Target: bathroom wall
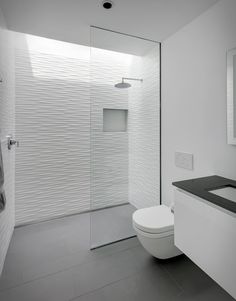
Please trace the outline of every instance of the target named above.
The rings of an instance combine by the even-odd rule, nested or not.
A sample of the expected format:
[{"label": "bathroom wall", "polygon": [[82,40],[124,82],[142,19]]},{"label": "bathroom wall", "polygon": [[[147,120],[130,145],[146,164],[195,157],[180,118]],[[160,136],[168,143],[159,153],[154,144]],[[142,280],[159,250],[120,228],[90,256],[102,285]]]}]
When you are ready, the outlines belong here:
[{"label": "bathroom wall", "polygon": [[[162,47],[162,179],[163,203],[170,203],[173,199],[173,192],[172,181],[216,174],[231,178],[236,180],[236,146],[227,145],[226,110],[226,50],[236,47],[236,16],[236,0],[222,0],[175,34],[163,42]],[[175,167],[174,156],[175,151],[194,153],[194,171],[189,171]]]},{"label": "bathroom wall", "polygon": [[[20,142],[20,147],[17,152],[16,163],[16,221],[18,225],[89,210],[128,202],[128,132],[103,132],[103,108],[128,109],[128,90],[114,89],[114,84],[127,74],[131,55],[96,49],[92,50],[91,73],[90,75],[90,48],[28,35],[15,33],[16,47],[16,135]],[[92,170],[90,183],[90,138],[91,140],[91,164]],[[91,188],[92,202],[90,208],[90,186]]]},{"label": "bathroom wall", "polygon": [[127,110],[129,102],[129,94],[128,89],[117,89],[113,85],[121,81],[121,77],[127,77],[132,56],[127,54],[95,48],[91,50],[91,208],[94,209],[121,204],[128,203],[129,197],[129,147],[128,143],[129,135],[129,130],[125,131],[115,131],[107,132],[103,131],[103,108]]},{"label": "bathroom wall", "polygon": [[21,143],[16,155],[16,224],[21,224],[79,212],[89,210],[90,184],[90,167],[89,163],[90,157],[90,110],[89,87],[89,48],[85,47],[22,34],[15,34],[16,48],[16,135]]},{"label": "bathroom wall", "polygon": [[133,89],[129,89],[129,200],[135,207],[140,208],[152,206],[156,205],[160,203],[160,87],[158,83],[160,82],[160,65],[159,61],[160,57],[159,48],[159,44],[154,44],[146,54],[140,57],[134,56],[130,67],[130,77],[136,77],[143,78],[143,83],[135,82],[132,83]]},{"label": "bathroom wall", "polygon": [[[114,51],[92,48],[91,53],[89,47],[61,42],[29,35],[15,33],[16,77],[16,137],[21,143],[16,155],[16,223],[19,225],[99,208],[126,203],[130,200],[137,208],[159,203],[159,44],[143,57],[139,57]],[[103,130],[103,108],[128,110],[128,122],[127,131],[107,132]],[[116,89],[113,85],[128,76],[145,78],[143,84],[132,82],[133,89]]]},{"label": "bathroom wall", "polygon": [[15,104],[14,81],[14,58],[12,34],[6,28],[2,14],[0,9],[0,77],[4,80],[0,85],[0,140],[2,151],[5,176],[5,181],[4,185],[6,196],[6,200],[7,202],[5,210],[0,215],[0,274],[1,274],[5,258],[14,228],[15,222],[14,206],[15,200],[14,184],[15,174],[15,152],[14,147],[10,152],[7,148],[6,135],[11,134],[14,136],[15,123],[14,125],[15,113]]}]

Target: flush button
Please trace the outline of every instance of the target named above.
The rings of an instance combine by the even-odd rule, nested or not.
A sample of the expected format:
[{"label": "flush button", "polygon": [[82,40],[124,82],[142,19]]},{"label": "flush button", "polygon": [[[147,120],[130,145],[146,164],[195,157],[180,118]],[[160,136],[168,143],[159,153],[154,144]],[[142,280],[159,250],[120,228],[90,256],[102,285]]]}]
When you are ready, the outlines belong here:
[{"label": "flush button", "polygon": [[178,167],[189,170],[193,170],[193,154],[181,152],[175,152],[175,165]]}]

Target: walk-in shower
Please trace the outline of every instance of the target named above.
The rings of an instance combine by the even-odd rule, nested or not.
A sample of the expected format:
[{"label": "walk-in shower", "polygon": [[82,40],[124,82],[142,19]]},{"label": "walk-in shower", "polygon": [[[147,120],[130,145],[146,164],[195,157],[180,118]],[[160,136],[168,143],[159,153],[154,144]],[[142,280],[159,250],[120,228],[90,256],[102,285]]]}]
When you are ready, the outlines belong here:
[{"label": "walk-in shower", "polygon": [[[154,42],[97,28],[91,26],[91,45],[77,45],[19,33],[15,34],[16,46],[15,52],[16,74],[16,139],[21,141],[21,146],[16,153],[15,193],[17,201],[16,212],[16,225],[22,225],[74,214],[85,214],[79,218],[91,219],[91,248],[129,237],[135,234],[131,225],[133,211],[137,208],[152,206],[159,203],[160,157],[160,83],[159,44]],[[123,88],[133,85],[128,89],[116,89],[117,82]],[[85,234],[88,240],[90,235]]]},{"label": "walk-in shower", "polygon": [[132,215],[135,209],[159,204],[160,178],[160,68],[159,43],[98,28],[91,26],[90,75],[90,94],[91,106],[90,117],[91,125],[90,129],[91,159],[91,249],[135,235],[132,225]]}]

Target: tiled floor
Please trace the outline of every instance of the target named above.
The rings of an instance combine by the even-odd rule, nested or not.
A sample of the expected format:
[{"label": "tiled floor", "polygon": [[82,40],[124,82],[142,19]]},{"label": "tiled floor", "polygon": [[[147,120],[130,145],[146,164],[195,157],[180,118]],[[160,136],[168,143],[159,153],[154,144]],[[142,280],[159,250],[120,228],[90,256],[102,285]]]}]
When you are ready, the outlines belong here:
[{"label": "tiled floor", "polygon": [[95,247],[99,246],[122,239],[133,236],[136,234],[132,226],[132,215],[136,208],[130,204],[123,205],[105,209],[95,211],[91,213],[91,247]]},{"label": "tiled floor", "polygon": [[89,214],[84,214],[19,228],[15,230],[0,283],[0,301],[67,301],[71,300],[80,301],[176,301],[184,300],[197,301],[233,301],[231,297],[186,257],[182,256],[168,261],[159,261],[148,255],[135,238],[130,239],[92,251],[89,250]]}]

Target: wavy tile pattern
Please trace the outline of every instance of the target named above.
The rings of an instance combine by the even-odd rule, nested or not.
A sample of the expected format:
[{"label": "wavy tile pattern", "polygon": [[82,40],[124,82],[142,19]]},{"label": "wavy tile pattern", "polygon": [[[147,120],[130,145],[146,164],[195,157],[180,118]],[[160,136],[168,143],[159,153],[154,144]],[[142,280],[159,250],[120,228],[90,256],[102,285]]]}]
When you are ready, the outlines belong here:
[{"label": "wavy tile pattern", "polygon": [[16,209],[16,221],[18,225],[34,221],[49,219],[53,217],[85,211],[90,208],[90,118],[89,78],[89,62],[85,60],[79,60],[75,58],[21,49],[16,49],[16,134],[21,143],[16,156],[16,194],[17,198]]},{"label": "wavy tile pattern", "polygon": [[160,204],[160,83],[159,44],[154,44],[153,48],[145,55],[141,57],[134,57],[130,67],[130,76],[143,78],[143,84],[133,82],[133,89],[130,89],[129,100],[129,201],[137,208],[142,208]]},{"label": "wavy tile pattern", "polygon": [[128,202],[128,187],[129,183],[128,178],[129,159],[128,152],[128,132],[103,132],[103,108],[116,109],[128,109],[128,105],[129,99],[128,90],[115,88],[114,84],[120,81],[123,76],[128,76],[130,60],[132,56],[93,48],[91,52],[91,165],[92,169],[91,174],[91,205],[93,210],[105,206],[110,206]]},{"label": "wavy tile pattern", "polygon": [[[159,62],[159,48],[157,47],[143,58],[93,48],[91,52],[91,59],[89,63],[89,53],[82,58],[51,53],[29,49],[16,49],[16,134],[21,143],[16,155],[16,220],[18,225],[51,218],[128,202],[129,201],[137,207],[142,207],[159,202]],[[103,108],[118,109],[128,109],[128,132],[103,132]],[[126,76],[143,77],[145,82],[141,85],[134,82],[132,89],[115,89],[113,85]]]},{"label": "wavy tile pattern", "polygon": [[15,152],[14,147],[10,152],[7,147],[6,135],[11,134],[14,136],[15,122],[15,100],[14,77],[14,54],[12,36],[10,32],[6,30],[0,29],[0,75],[3,81],[0,85],[0,137],[2,152],[4,168],[5,180],[4,187],[7,201],[5,210],[0,215],[0,276],[3,268],[5,258],[14,228],[15,222],[15,208],[14,210],[15,202],[14,184],[15,176]]},{"label": "wavy tile pattern", "polygon": [[[123,59],[124,55],[101,51],[94,49],[92,62],[91,89],[89,83],[89,60],[68,57],[39,52],[34,50],[16,49],[16,134],[22,145],[17,152],[16,169],[16,193],[17,197],[16,212],[17,225],[85,211],[90,210],[90,138],[91,140],[91,165],[92,169],[91,192],[94,197],[91,203],[92,209],[128,202],[128,133],[103,133],[103,108],[128,108],[128,92],[114,89],[114,83],[128,74],[128,61]],[[90,92],[91,94],[91,117],[90,114]],[[91,137],[90,134],[90,116],[91,118]]]}]

